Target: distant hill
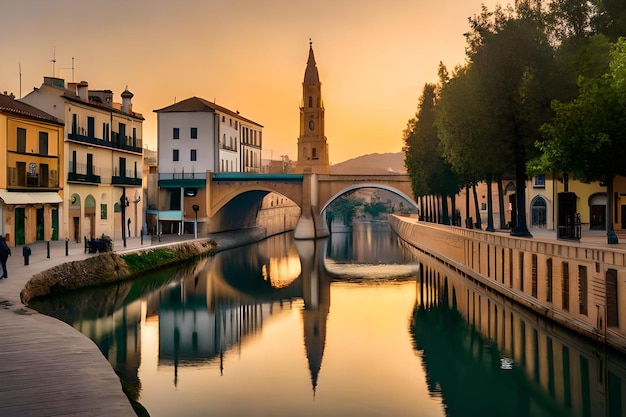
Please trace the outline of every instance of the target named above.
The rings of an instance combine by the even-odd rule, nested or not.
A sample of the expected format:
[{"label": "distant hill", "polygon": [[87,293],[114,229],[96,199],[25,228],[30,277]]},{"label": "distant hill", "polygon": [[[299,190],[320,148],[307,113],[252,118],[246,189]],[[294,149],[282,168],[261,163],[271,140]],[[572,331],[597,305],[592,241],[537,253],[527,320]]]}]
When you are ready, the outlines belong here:
[{"label": "distant hill", "polygon": [[405,174],[407,173],[404,163],[405,156],[402,151],[397,153],[387,153],[381,154],[377,153],[365,155],[332,165],[330,168],[331,174],[347,175],[368,174],[390,174],[388,173]]}]

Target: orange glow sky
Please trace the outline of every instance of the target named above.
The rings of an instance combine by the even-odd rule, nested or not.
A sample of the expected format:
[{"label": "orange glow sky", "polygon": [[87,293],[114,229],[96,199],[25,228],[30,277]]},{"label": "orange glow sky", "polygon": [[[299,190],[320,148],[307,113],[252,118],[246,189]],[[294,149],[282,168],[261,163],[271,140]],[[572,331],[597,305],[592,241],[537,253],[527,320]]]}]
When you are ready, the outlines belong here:
[{"label": "orange glow sky", "polygon": [[216,102],[264,126],[263,157],[276,159],[285,154],[296,159],[302,84],[311,37],[319,71],[326,114],[326,131],[332,164],[365,154],[402,151],[402,131],[416,110],[418,98],[425,83],[437,81],[437,67],[440,60],[450,69],[463,62],[468,17],[480,13],[481,3],[493,10],[497,0],[320,0],[307,2],[298,0],[106,0],[21,0],[2,2],[0,90],[20,95],[19,69],[21,64],[21,91],[24,96],[53,72],[52,57],[56,53],[55,76],[72,81],[72,57],[74,57],[74,81],[86,80],[91,89],[111,89],[118,103],[125,86],[134,93],[133,110],[144,114],[144,143],[156,149],[156,114],[152,111],[193,96]]}]

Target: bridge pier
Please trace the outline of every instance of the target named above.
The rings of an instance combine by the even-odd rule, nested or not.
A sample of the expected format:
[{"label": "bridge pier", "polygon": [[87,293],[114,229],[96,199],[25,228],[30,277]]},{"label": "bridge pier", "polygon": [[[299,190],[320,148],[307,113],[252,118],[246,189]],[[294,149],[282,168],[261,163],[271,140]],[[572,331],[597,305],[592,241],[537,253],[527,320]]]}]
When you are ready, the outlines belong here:
[{"label": "bridge pier", "polygon": [[319,186],[317,174],[304,174],[302,185],[303,188],[301,214],[295,229],[294,234],[294,239],[316,239],[329,236],[329,232],[326,223],[319,212]]}]

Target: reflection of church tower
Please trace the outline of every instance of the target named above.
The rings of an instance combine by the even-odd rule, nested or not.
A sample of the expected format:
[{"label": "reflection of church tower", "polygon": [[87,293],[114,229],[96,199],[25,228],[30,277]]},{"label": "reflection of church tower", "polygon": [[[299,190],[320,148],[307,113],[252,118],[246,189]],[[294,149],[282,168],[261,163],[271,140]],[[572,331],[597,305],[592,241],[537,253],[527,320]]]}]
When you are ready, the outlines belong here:
[{"label": "reflection of church tower", "polygon": [[314,394],[317,387],[318,376],[321,369],[326,337],[326,325],[330,304],[330,279],[321,266],[327,243],[326,238],[316,240],[296,240],[296,245],[302,264],[302,277],[304,305],[303,316],[303,328],[305,349],[310,371],[311,381]]},{"label": "reflection of church tower", "polygon": [[330,173],[328,149],[326,138],[324,135],[324,110],[321,93],[321,85],[312,47],[312,42],[310,42],[309,55],[305,72],[303,84],[303,95],[300,110],[300,135],[298,139],[298,160],[296,170],[297,173],[309,173],[326,174]]}]

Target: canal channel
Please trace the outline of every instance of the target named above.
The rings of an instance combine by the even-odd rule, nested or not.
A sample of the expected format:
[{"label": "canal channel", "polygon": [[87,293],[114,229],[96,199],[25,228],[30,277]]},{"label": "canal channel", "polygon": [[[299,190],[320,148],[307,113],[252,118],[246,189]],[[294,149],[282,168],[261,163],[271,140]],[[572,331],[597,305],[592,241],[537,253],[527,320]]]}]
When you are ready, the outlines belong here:
[{"label": "canal channel", "polygon": [[188,264],[146,275],[137,280],[32,302],[33,308],[64,321],[91,338],[151,416],[504,416],[621,416],[625,415],[626,363],[624,356],[550,323],[531,312],[468,281],[443,264],[399,241],[386,223],[355,223],[352,229],[315,242],[294,241],[290,232]]}]

